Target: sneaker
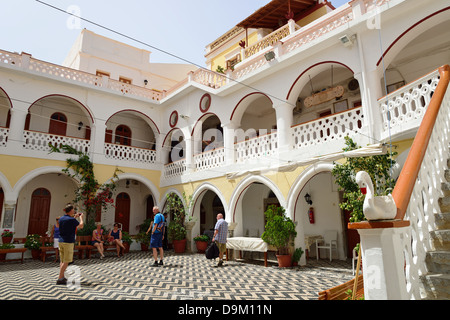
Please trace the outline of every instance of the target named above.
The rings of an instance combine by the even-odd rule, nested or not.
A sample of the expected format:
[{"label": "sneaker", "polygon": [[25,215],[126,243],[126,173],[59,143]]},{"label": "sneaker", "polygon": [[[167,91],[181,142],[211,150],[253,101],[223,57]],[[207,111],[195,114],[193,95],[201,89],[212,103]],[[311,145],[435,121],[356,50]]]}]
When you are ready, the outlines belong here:
[{"label": "sneaker", "polygon": [[67,283],[67,279],[65,278],[61,278],[63,279],[58,279],[56,283],[58,285],[66,285]]},{"label": "sneaker", "polygon": [[163,260],[160,260],[159,263],[159,265],[163,265]]},{"label": "sneaker", "polygon": [[218,267],[223,265],[223,260],[219,260],[218,264],[217,265]]},{"label": "sneaker", "polygon": [[159,265],[157,261],[155,261],[152,266],[155,267],[157,267]]}]

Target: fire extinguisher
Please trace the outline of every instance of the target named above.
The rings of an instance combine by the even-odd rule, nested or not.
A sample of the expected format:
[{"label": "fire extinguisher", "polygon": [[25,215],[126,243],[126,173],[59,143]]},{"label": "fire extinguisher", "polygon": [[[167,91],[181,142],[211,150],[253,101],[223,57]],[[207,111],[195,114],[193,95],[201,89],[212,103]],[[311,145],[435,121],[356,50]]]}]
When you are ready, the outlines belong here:
[{"label": "fire extinguisher", "polygon": [[315,222],[314,214],[314,210],[313,207],[310,207],[308,211],[308,215],[310,224],[314,224]]}]

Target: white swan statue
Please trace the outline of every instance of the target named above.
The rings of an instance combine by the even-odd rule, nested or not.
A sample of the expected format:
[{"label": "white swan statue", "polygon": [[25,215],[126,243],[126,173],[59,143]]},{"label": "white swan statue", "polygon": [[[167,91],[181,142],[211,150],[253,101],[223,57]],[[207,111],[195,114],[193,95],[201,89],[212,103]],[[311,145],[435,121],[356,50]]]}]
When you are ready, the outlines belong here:
[{"label": "white swan statue", "polygon": [[365,194],[365,199],[363,205],[363,212],[367,220],[371,221],[374,220],[385,220],[394,219],[396,215],[397,211],[397,207],[393,198],[391,194],[384,196],[375,196],[373,184],[371,179],[368,173],[364,171],[359,171],[356,176],[356,181],[362,193]]}]

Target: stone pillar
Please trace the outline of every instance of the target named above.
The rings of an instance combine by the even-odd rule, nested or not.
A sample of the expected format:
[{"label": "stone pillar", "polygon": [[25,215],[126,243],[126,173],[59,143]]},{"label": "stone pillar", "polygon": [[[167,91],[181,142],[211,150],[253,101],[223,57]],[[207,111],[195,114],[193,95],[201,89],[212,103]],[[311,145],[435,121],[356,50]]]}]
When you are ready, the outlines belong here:
[{"label": "stone pillar", "polygon": [[106,123],[104,120],[96,119],[94,124],[93,122],[93,128],[91,138],[91,150],[90,148],[91,158],[92,158],[94,163],[98,161],[95,160],[100,157],[104,159],[105,151],[105,143],[106,127]]},{"label": "stone pillar", "polygon": [[[21,152],[23,148],[24,138],[24,129],[29,105],[20,102],[16,102],[15,107],[10,109],[11,113],[10,127],[9,130],[7,146],[8,150],[8,153],[12,154],[16,154]],[[23,105],[18,106],[22,103]]]},{"label": "stone pillar", "polygon": [[292,148],[292,142],[291,127],[293,123],[293,109],[295,106],[286,102],[273,107],[276,111],[277,125],[278,145],[279,153],[290,151]]},{"label": "stone pillar", "polygon": [[194,226],[196,222],[194,221],[188,221],[186,222],[185,223],[186,233],[186,237],[187,241],[186,242],[186,246],[187,252],[192,253],[193,251],[193,240],[192,231]]},{"label": "stone pillar", "polygon": [[[362,260],[364,283],[364,295],[366,300],[405,300],[409,299],[406,289],[405,264],[403,245],[403,237],[411,231],[407,221],[398,221],[399,227],[373,227],[358,229],[361,239]],[[371,226],[370,222],[365,224]]]},{"label": "stone pillar", "polygon": [[235,134],[235,130],[238,126],[230,121],[229,123],[222,125],[223,129],[225,154],[225,161],[226,165],[231,165],[235,163],[236,159],[235,149],[234,142]]}]

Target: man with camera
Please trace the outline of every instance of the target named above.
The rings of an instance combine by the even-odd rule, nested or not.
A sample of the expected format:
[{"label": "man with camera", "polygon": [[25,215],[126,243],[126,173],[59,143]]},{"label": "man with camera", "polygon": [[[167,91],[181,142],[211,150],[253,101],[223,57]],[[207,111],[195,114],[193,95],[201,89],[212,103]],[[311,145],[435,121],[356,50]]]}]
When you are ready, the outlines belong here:
[{"label": "man with camera", "polygon": [[[59,277],[56,284],[61,285],[67,284],[67,280],[64,275],[65,271],[68,266],[73,260],[74,246],[76,237],[76,233],[77,229],[82,229],[84,225],[83,218],[83,213],[77,213],[73,205],[73,204],[68,203],[64,209],[65,215],[60,218],[59,222],[60,228],[59,226],[60,234],[59,241],[60,263],[60,270]],[[77,220],[79,217],[79,221]]]}]

